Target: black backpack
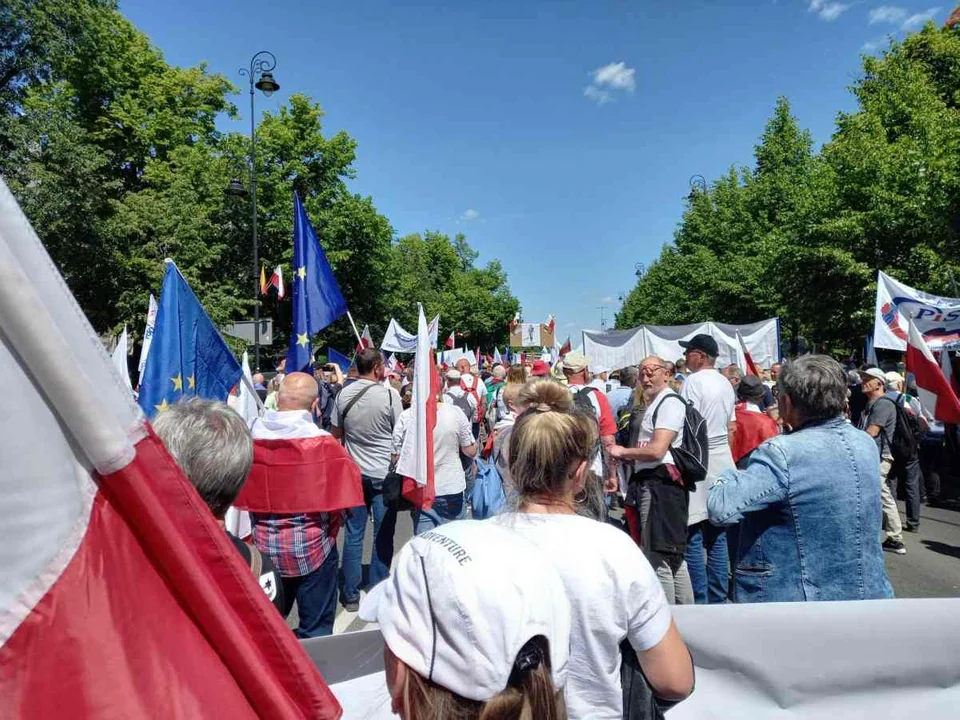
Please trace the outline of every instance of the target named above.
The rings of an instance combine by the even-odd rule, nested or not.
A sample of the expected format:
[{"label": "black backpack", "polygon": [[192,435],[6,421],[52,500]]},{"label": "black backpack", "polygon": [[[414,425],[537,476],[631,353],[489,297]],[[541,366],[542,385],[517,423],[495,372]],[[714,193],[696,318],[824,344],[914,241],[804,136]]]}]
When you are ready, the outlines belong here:
[{"label": "black backpack", "polygon": [[886,395],[878,399],[884,399],[893,403],[896,410],[896,422],[893,437],[889,439],[889,446],[895,461],[909,461],[917,457],[918,449],[922,432],[919,418],[907,410],[905,406],[905,396],[901,393],[896,401]]},{"label": "black backpack", "polygon": [[675,393],[671,392],[666,395],[653,413],[652,426],[656,428],[657,414],[662,403],[672,397],[685,404],[685,414],[682,439],[679,446],[670,448],[671,455],[688,491],[692,492],[696,491],[696,483],[706,479],[709,450],[706,422],[701,414],[692,404]]}]

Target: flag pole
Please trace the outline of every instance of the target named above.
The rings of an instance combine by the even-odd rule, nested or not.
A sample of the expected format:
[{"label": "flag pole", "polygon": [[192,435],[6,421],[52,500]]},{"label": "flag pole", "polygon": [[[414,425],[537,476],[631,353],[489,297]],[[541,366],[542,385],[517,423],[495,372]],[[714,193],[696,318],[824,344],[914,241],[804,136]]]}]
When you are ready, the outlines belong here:
[{"label": "flag pole", "polygon": [[362,346],[363,342],[359,332],[352,316],[349,310],[347,310],[347,316],[349,320],[356,337],[358,341],[358,346]]}]

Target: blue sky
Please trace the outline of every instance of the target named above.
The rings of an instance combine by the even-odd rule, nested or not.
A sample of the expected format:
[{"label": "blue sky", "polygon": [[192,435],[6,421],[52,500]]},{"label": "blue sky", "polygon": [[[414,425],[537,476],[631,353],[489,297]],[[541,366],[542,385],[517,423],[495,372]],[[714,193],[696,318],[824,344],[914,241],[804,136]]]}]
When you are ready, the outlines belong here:
[{"label": "blue sky", "polygon": [[[239,85],[238,71],[258,49],[274,51],[281,90],[268,100],[258,95],[258,109],[275,109],[291,92],[305,92],[326,109],[325,133],[347,130],[359,142],[355,191],[372,197],[399,235],[430,229],[464,233],[483,261],[499,257],[530,322],[556,314],[560,336],[599,326],[601,305],[610,326],[621,294],[634,287],[634,265],[653,261],[680,221],[692,174],[715,178],[733,165],[751,164],[753,148],[779,94],[789,98],[802,125],[811,130],[818,145],[829,139],[837,112],[856,107],[847,88],[859,75],[860,53],[875,51],[931,17],[941,24],[952,8],[952,3],[806,0],[579,0],[456,0],[425,2],[250,2],[246,0],[121,0],[121,10],[160,47],[169,62],[186,66],[204,61]],[[236,96],[246,124],[246,96]]]}]

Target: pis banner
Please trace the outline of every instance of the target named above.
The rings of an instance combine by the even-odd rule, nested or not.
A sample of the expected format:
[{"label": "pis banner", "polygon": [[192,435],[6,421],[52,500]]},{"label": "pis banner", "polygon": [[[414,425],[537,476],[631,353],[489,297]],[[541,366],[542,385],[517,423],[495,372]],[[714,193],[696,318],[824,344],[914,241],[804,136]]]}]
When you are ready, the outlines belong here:
[{"label": "pis banner", "polygon": [[907,338],[908,318],[912,316],[917,327],[931,350],[960,349],[960,298],[947,298],[926,293],[902,284],[881,271],[878,276],[875,312],[874,347],[905,351]]}]

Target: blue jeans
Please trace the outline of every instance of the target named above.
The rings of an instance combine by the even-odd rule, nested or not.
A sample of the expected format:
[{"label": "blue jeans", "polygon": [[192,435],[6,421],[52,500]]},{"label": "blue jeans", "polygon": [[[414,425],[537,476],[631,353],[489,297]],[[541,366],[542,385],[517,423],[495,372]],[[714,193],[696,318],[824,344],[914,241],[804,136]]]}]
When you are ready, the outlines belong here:
[{"label": "blue jeans", "polygon": [[414,527],[414,533],[418,535],[451,521],[463,519],[466,515],[466,506],[464,492],[435,497],[431,510],[413,510],[412,515]]},{"label": "blue jeans", "polygon": [[365,504],[348,510],[347,515],[342,567],[343,579],[343,599],[345,603],[359,600],[362,575],[362,564],[363,544],[369,513],[372,509],[374,524],[374,540],[368,580],[368,586],[372,587],[388,576],[394,552],[394,539],[397,511],[397,503],[386,504],[383,499],[382,490],[383,479],[378,479],[362,476]]},{"label": "blue jeans", "polygon": [[338,554],[335,542],[329,554],[318,568],[303,576],[281,578],[288,614],[295,598],[298,608],[299,624],[294,633],[300,638],[307,638],[331,635],[333,631],[338,593],[337,580]]},{"label": "blue jeans", "polygon": [[718,604],[727,602],[729,585],[730,565],[725,530],[713,525],[708,521],[702,521],[688,527],[688,539],[685,554],[696,604]]}]

